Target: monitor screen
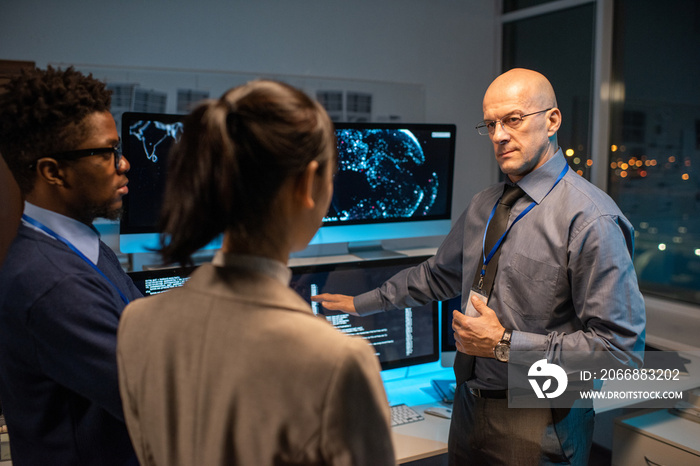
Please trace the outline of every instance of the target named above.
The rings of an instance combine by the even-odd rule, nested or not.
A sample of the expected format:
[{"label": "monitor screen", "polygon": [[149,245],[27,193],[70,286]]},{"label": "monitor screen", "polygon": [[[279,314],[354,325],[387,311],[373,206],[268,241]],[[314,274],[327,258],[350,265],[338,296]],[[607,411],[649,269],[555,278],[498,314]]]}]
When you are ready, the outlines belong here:
[{"label": "monitor screen", "polygon": [[338,312],[328,311],[319,304],[311,301],[309,297],[322,293],[338,293],[354,296],[378,287],[389,278],[398,272],[426,260],[429,256],[421,256],[378,260],[292,267],[291,287],[310,303],[315,314],[326,319],[343,333],[364,338],[373,346],[383,370],[437,361],[439,357],[437,302],[413,308],[398,309],[362,317],[358,317]]},{"label": "monitor screen", "polygon": [[450,124],[366,123],[334,123],[338,149],[338,171],[335,177],[333,198],[322,227],[310,244],[352,242],[443,235],[450,231],[456,127]]},{"label": "monitor screen", "polygon": [[190,275],[197,267],[174,267],[172,268],[155,269],[153,270],[128,272],[128,274],[141,293],[145,296],[151,296],[157,294],[182,286],[190,277]]},{"label": "monitor screen", "polygon": [[129,162],[131,167],[128,173],[130,193],[124,198],[123,233],[152,233],[157,225],[165,183],[168,158],[168,154],[173,144],[178,141],[182,133],[181,115],[134,113],[124,113],[122,117],[122,152]]},{"label": "monitor screen", "polygon": [[[335,123],[339,160],[331,204],[322,226],[309,244],[344,243],[445,235],[451,226],[452,188],[456,130],[455,124]],[[183,132],[182,115],[126,112],[122,116],[122,143],[124,155],[131,164],[129,174],[129,193],[123,198],[124,212],[120,225],[120,250],[125,253],[153,251],[160,246],[157,228],[166,176],[168,153]],[[219,247],[221,243],[218,239],[209,248]]]},{"label": "monitor screen", "polygon": [[122,150],[131,167],[127,175],[129,179],[129,192],[123,199],[123,213],[120,223],[120,250],[125,253],[148,252],[159,248],[158,222],[165,184],[170,147],[181,137],[183,115],[125,112],[122,116]]}]

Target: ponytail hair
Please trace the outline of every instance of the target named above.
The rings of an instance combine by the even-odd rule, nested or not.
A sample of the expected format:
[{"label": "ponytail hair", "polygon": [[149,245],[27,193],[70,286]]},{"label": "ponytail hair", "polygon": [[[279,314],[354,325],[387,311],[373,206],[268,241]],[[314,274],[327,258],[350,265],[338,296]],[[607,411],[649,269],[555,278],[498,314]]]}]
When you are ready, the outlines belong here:
[{"label": "ponytail hair", "polygon": [[218,100],[205,101],[185,118],[182,138],[170,154],[167,180],[160,222],[161,252],[165,263],[190,263],[192,254],[226,231],[235,240],[247,242],[275,239],[265,237],[274,218],[275,200],[284,181],[303,172],[311,161],[317,160],[322,168],[327,163],[336,163],[335,139],[330,120],[324,109],[300,90],[276,81],[258,80],[229,90]]}]

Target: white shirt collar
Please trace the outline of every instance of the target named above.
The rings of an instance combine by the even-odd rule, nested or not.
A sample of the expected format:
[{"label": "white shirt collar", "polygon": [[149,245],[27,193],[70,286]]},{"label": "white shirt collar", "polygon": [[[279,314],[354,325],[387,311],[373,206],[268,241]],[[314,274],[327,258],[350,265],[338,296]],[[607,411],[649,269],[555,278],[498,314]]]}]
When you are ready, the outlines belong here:
[{"label": "white shirt collar", "polygon": [[[42,208],[25,201],[24,214],[42,224],[71,243],[74,247],[87,257],[92,262],[96,265],[99,257],[100,241],[99,235],[96,230],[83,223],[53,211]],[[52,236],[39,228],[23,220],[24,225],[47,235]]]}]

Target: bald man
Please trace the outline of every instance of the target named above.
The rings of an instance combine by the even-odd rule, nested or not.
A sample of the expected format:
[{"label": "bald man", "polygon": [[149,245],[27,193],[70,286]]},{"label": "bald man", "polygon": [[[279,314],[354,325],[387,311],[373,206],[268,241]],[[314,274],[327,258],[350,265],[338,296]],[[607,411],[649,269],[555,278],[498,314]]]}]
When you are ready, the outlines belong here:
[{"label": "bald man", "polygon": [[[486,91],[483,101],[483,121],[476,126],[478,133],[491,139],[497,163],[507,179],[475,195],[433,258],[413,268],[402,271],[379,288],[355,297],[327,294],[314,298],[327,308],[362,315],[462,296],[462,309],[453,311],[453,326],[458,353],[454,365],[458,386],[455,396],[448,450],[450,465],[477,464],[531,465],[548,464],[586,465],[592,441],[594,413],[591,407],[509,409],[508,363],[512,354],[535,354],[551,363],[563,363],[570,354],[606,354],[616,361],[634,367],[641,363],[639,354],[644,348],[645,309],[633,267],[633,228],[609,196],[569,169],[556,137],[562,118],[551,83],[541,74],[527,69],[513,69],[496,78]],[[499,204],[513,204],[505,215],[506,235],[498,246],[486,233]]]}]

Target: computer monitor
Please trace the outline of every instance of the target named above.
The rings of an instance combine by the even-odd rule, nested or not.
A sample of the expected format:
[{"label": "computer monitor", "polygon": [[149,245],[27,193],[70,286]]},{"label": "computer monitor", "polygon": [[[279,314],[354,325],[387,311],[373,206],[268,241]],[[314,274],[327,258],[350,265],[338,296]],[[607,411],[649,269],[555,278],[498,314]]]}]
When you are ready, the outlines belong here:
[{"label": "computer monitor", "polygon": [[189,279],[191,274],[197,267],[194,266],[190,267],[177,267],[149,270],[127,272],[135,285],[144,296],[150,296],[164,292],[174,288],[181,287]]},{"label": "computer monitor", "polygon": [[454,298],[440,302],[441,324],[441,341],[440,345],[441,353],[441,365],[444,367],[453,367],[456,351],[456,344],[452,327],[453,318],[452,314],[454,310],[461,310],[461,295]]},{"label": "computer monitor", "polygon": [[426,260],[428,256],[405,257],[330,264],[298,266],[292,267],[291,287],[310,303],[315,314],[326,319],[344,334],[364,338],[374,347],[383,370],[409,366],[437,361],[439,357],[438,307],[436,302],[412,308],[399,309],[361,317],[326,310],[319,303],[311,302],[310,297],[322,293],[338,293],[354,296],[377,287],[397,272]]},{"label": "computer monitor", "polygon": [[452,192],[456,129],[454,124],[370,123],[335,123],[339,160],[330,209],[323,221],[323,226],[309,244],[378,242],[382,240],[445,235],[451,227]]},{"label": "computer monitor", "polygon": [[[338,145],[339,169],[335,177],[333,199],[322,226],[309,244],[348,243],[349,249],[358,244],[373,243],[378,249],[382,240],[446,235],[451,227],[452,192],[456,126],[448,124],[334,123]],[[123,198],[124,214],[120,223],[120,250],[125,253],[150,252],[159,248],[158,222],[166,176],[168,154],[172,145],[182,134],[182,115],[127,112],[122,115],[122,142],[124,154],[132,166],[129,175],[129,193]],[[220,247],[220,239],[211,244],[209,248]]]}]

